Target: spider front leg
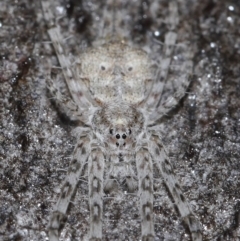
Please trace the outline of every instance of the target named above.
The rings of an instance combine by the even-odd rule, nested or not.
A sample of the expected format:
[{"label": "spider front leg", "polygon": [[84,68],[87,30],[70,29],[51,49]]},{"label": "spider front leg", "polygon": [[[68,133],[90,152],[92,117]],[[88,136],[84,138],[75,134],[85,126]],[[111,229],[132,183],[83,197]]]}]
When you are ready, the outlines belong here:
[{"label": "spider front leg", "polygon": [[103,183],[104,167],[105,161],[104,156],[101,150],[99,149],[93,149],[88,161],[88,172],[89,190],[89,194],[90,216],[90,235],[89,240],[94,241],[98,241],[102,240],[102,229],[103,207]]},{"label": "spider front leg", "polygon": [[156,74],[155,82],[153,86],[151,95],[148,98],[147,103],[146,103],[149,108],[153,108],[153,109],[157,107],[161,99],[161,97],[167,78],[172,59],[173,51],[174,51],[177,39],[177,35],[176,30],[178,23],[178,6],[176,1],[170,1],[169,4],[169,16],[167,21],[165,22],[169,25],[170,31],[165,34],[164,40],[164,44],[163,55],[160,61],[159,67]]},{"label": "spider front leg", "polygon": [[153,241],[154,239],[154,232],[153,211],[153,167],[151,157],[147,149],[141,148],[136,154],[136,162],[139,184],[140,208],[141,217],[142,221],[141,224],[142,236],[142,240],[145,241]]},{"label": "spider front leg", "polygon": [[65,115],[72,121],[80,121],[78,120],[84,121],[84,119],[83,110],[80,110],[78,105],[69,97],[66,97],[68,96],[62,94],[55,82],[50,78],[50,74],[46,82],[48,90],[49,90],[51,97],[52,97],[57,108],[61,113]]},{"label": "spider front leg", "polygon": [[49,228],[49,241],[58,241],[59,239],[60,232],[65,222],[67,210],[68,210],[69,204],[75,192],[78,181],[82,173],[85,164],[86,164],[90,151],[90,141],[88,136],[82,134],[79,138],[78,142],[75,148],[72,160],[70,164],[66,178],[62,186],[60,196],[52,214],[50,218],[49,225],[48,230]]},{"label": "spider front leg", "polygon": [[159,119],[165,115],[178,104],[181,99],[185,96],[188,86],[189,88],[190,81],[191,79],[189,75],[192,71],[193,64],[190,60],[184,62],[179,70],[179,72],[183,72],[182,73],[180,77],[179,75],[177,79],[178,81],[175,93],[167,98],[164,102],[160,102],[159,106],[156,107],[156,110],[152,111],[152,112],[149,119],[152,120],[148,123],[152,124]]},{"label": "spider front leg", "polygon": [[[183,62],[175,60],[173,62],[174,53],[177,46],[176,44],[178,35],[177,34],[179,20],[178,11],[178,5],[177,1],[169,1],[169,16],[166,22],[169,27],[170,31],[165,34],[164,43],[163,55],[160,61],[152,91],[147,100],[146,105],[152,112],[149,119],[151,120],[150,124],[152,124],[163,116],[178,104],[181,99],[185,94],[190,82],[189,74],[191,74],[193,65],[191,60],[192,56],[190,54],[189,48],[184,48],[183,52],[183,56],[180,56],[180,59],[183,58]],[[172,84],[177,86],[173,86],[174,92],[167,98],[163,100],[163,94],[166,89],[166,85],[169,84],[169,75],[173,75],[176,76],[174,81],[172,80]],[[178,59],[178,55],[176,58]],[[175,66],[175,62],[177,63]]]},{"label": "spider front leg", "polygon": [[81,108],[82,113],[87,108],[92,106],[93,101],[89,95],[87,88],[84,84],[82,80],[78,76],[77,71],[78,65],[72,66],[68,56],[65,52],[62,43],[64,38],[62,37],[59,26],[55,25],[54,16],[51,10],[51,0],[49,1],[41,1],[42,5],[43,13],[45,19],[48,25],[48,33],[54,47],[60,66],[62,69],[63,74],[70,93],[72,97],[74,102]]},{"label": "spider front leg", "polygon": [[174,174],[173,169],[166,151],[159,136],[153,135],[151,141],[149,145],[149,151],[151,154],[155,164],[157,168],[161,174],[166,185],[174,201],[174,204],[179,212],[182,218],[188,227],[193,241],[202,241],[201,226],[198,220],[195,216],[183,194],[180,186]]}]

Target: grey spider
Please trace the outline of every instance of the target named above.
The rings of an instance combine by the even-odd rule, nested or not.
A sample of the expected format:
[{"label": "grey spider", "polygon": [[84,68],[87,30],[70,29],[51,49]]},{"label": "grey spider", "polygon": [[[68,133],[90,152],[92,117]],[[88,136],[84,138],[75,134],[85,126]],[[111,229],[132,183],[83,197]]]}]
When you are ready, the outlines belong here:
[{"label": "grey spider", "polygon": [[[199,222],[193,213],[181,190],[180,185],[175,176],[166,150],[161,140],[161,136],[156,129],[157,121],[178,103],[185,94],[189,81],[186,74],[179,85],[177,93],[160,102],[163,89],[163,83],[166,78],[171,59],[172,47],[166,48],[166,56],[161,62],[161,71],[155,62],[151,60],[146,52],[140,49],[131,47],[122,40],[117,40],[113,38],[102,45],[90,48],[82,53],[77,63],[73,67],[62,46],[63,39],[58,26],[53,25],[53,15],[50,2],[42,1],[44,16],[49,26],[48,32],[56,52],[71,98],[66,98],[62,96],[53,80],[48,79],[49,89],[60,109],[68,115],[70,119],[81,121],[85,125],[81,129],[66,178],[62,186],[61,193],[50,219],[49,228],[49,237],[51,241],[58,240],[70,202],[75,192],[79,178],[82,174],[85,163],[88,167],[90,224],[89,240],[102,240],[103,204],[104,191],[111,192],[118,175],[124,175],[129,192],[135,190],[135,183],[132,177],[132,173],[137,173],[140,217],[141,215],[141,234],[142,240],[155,240],[153,205],[153,175],[155,167],[161,175],[174,201],[176,207],[191,233],[192,240],[197,241],[202,240],[201,229]],[[170,46],[176,44],[176,33],[171,31],[165,36],[165,41]],[[177,5],[174,1],[169,3],[169,9],[175,19],[177,12]],[[186,61],[183,65],[184,71],[192,68],[192,61]],[[107,168],[109,178],[104,181],[104,174]],[[132,167],[134,163],[136,170]]]}]

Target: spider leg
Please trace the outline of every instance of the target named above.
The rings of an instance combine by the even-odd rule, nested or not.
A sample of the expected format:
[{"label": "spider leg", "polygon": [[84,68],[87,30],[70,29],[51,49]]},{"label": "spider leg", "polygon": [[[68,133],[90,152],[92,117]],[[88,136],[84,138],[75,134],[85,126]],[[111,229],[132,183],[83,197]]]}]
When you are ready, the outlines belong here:
[{"label": "spider leg", "polygon": [[59,239],[60,232],[65,223],[67,210],[72,197],[74,195],[79,178],[86,163],[90,152],[89,138],[84,135],[80,136],[77,144],[75,148],[72,160],[70,164],[66,178],[62,186],[60,196],[54,209],[55,209],[50,218],[49,225],[48,230],[49,228],[49,241],[58,241]]},{"label": "spider leg", "polygon": [[149,150],[156,165],[159,170],[170,193],[173,199],[175,205],[182,218],[188,227],[193,241],[202,241],[201,226],[198,220],[195,216],[183,194],[180,186],[174,174],[173,169],[171,164],[167,153],[159,137],[154,135],[149,145]]},{"label": "spider leg", "polygon": [[[167,22],[168,26],[169,24],[170,31],[166,33],[164,41],[164,47],[163,51],[164,55],[160,61],[160,65],[157,71],[156,76],[155,82],[154,82],[151,95],[148,98],[146,103],[147,107],[151,109],[152,113],[149,118],[153,123],[164,115],[179,103],[180,100],[185,94],[190,82],[189,74],[192,73],[192,61],[188,61],[192,56],[186,56],[185,50],[184,55],[185,59],[180,63],[182,64],[172,65],[173,61],[172,62],[174,51],[176,46],[177,38],[177,29],[179,21],[178,12],[178,6],[177,1],[169,1],[169,16]],[[175,92],[167,98],[163,100],[163,93],[166,89],[167,81],[169,76],[172,72],[178,76],[175,85]]]},{"label": "spider leg", "polygon": [[69,98],[65,95],[63,95],[54,81],[49,77],[48,77],[46,81],[47,87],[49,91],[51,96],[54,98],[54,102],[56,105],[57,109],[61,111],[61,113],[65,114],[69,119],[73,121],[77,121],[82,120],[80,121],[86,122],[86,120],[82,117],[83,113],[79,110],[79,106],[70,98]]},{"label": "spider leg", "polygon": [[102,240],[102,227],[103,205],[103,184],[104,164],[105,162],[103,152],[99,149],[94,149],[89,157],[88,164],[88,170],[89,190],[89,194],[90,216],[90,235],[89,240],[93,241],[97,241]]},{"label": "spider leg", "polygon": [[[71,67],[71,63],[65,52],[62,44],[63,38],[60,32],[59,26],[56,26],[54,22],[54,16],[51,10],[51,1],[42,1],[42,6],[44,17],[48,25],[49,29],[48,28],[48,33],[53,45],[57,55],[59,62],[60,66],[61,66],[66,83],[74,101],[78,105],[82,107],[82,112],[86,108],[90,108],[88,107],[92,106],[91,102],[94,103],[94,102],[89,95],[88,92],[87,88],[81,80],[80,78],[77,78],[76,73],[78,71],[73,71]],[[77,68],[77,66],[73,67]]]},{"label": "spider leg", "polygon": [[178,104],[181,99],[185,96],[186,92],[187,89],[190,83],[191,78],[189,78],[189,73],[191,73],[193,64],[192,61],[189,60],[184,62],[181,67],[182,71],[180,70],[178,70],[182,72],[181,76],[178,76],[178,81],[181,82],[177,84],[177,89],[173,95],[168,97],[168,98],[157,107],[156,110],[152,111],[149,118],[151,120],[148,124],[152,124],[156,121],[165,115]]},{"label": "spider leg", "polygon": [[172,58],[172,55],[176,44],[177,38],[176,28],[178,24],[178,7],[176,2],[174,1],[170,1],[169,4],[169,17],[167,21],[167,22],[170,26],[170,31],[166,33],[164,41],[164,49],[163,51],[164,55],[162,59],[160,61],[160,66],[158,69],[156,76],[155,82],[153,85],[152,92],[150,96],[148,97],[146,105],[150,108],[151,108],[155,109],[159,103],[160,102],[162,93],[164,89],[165,83],[167,79],[168,74]]},{"label": "spider leg", "polygon": [[153,241],[154,239],[154,232],[153,211],[153,167],[151,158],[147,149],[141,148],[136,154],[136,162],[139,184],[140,208],[141,217],[142,221],[141,224],[142,236],[142,240],[145,241]]}]

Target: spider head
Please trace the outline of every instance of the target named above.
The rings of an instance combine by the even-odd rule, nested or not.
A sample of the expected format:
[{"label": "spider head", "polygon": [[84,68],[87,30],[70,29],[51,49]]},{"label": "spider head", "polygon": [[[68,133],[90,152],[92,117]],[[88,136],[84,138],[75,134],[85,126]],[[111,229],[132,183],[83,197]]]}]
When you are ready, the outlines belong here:
[{"label": "spider head", "polygon": [[115,105],[113,106],[107,106],[96,112],[93,118],[93,125],[97,137],[101,142],[109,153],[107,154],[125,154],[134,152],[135,147],[140,135],[142,135],[144,127],[144,118],[142,113],[133,107],[129,106],[121,105],[117,106]]},{"label": "spider head", "polygon": [[129,149],[129,148],[133,148],[134,144],[134,138],[132,134],[132,128],[122,125],[117,125],[109,128],[109,133],[107,136],[107,145],[113,150],[118,150],[123,152]]}]

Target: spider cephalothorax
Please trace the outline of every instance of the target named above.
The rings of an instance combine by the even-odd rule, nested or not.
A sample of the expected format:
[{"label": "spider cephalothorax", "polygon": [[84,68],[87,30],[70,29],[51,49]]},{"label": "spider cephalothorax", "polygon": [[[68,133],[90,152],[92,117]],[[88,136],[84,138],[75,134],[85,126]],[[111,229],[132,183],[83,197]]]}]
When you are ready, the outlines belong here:
[{"label": "spider cephalothorax", "polygon": [[144,118],[143,114],[135,108],[131,106],[121,103],[117,103],[108,106],[108,104],[96,112],[93,117],[92,122],[93,128],[96,134],[99,139],[104,145],[107,150],[112,153],[125,155],[125,154],[133,152],[136,145],[137,141],[144,131],[145,127]]}]

